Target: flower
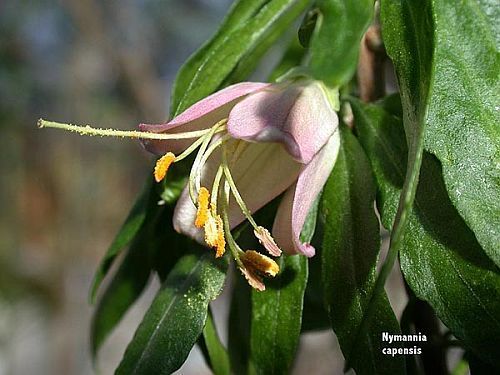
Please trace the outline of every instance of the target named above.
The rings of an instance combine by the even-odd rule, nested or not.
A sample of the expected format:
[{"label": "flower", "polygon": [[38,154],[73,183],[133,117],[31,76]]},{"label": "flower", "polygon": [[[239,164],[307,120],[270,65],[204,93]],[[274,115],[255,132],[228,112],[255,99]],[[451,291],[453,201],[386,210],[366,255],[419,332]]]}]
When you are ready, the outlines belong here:
[{"label": "flower", "polygon": [[[39,126],[64,129],[87,135],[115,136],[139,138],[147,150],[160,156],[153,171],[157,183],[166,177],[170,166],[198,150],[192,166],[188,182],[175,208],[173,222],[175,229],[216,250],[216,257],[222,256],[228,246],[239,268],[250,284],[258,290],[264,290],[263,276],[274,277],[279,271],[279,266],[272,259],[253,250],[242,251],[230,231],[246,219],[253,227],[255,236],[271,256],[280,256],[282,248],[287,254],[301,254],[311,257],[316,253],[313,246],[300,240],[300,235],[308,213],[333,168],[339,149],[338,117],[333,109],[327,89],[320,82],[306,79],[274,84],[245,82],[227,87],[196,103],[167,123],[156,125],[141,124],[138,131],[124,131],[77,126],[39,120]],[[271,234],[267,229],[257,224],[251,214],[282,194],[282,199],[277,211]]]},{"label": "flower", "polygon": [[[272,256],[279,256],[282,249],[289,254],[303,254],[310,257],[315,253],[314,246],[300,241],[300,234],[307,215],[333,167],[339,149],[338,118],[329,101],[326,90],[320,82],[309,80],[301,80],[294,82],[274,84],[258,83],[241,83],[226,88],[198,102],[167,123],[156,125],[140,124],[140,131],[175,135],[187,132],[206,131],[199,139],[142,140],[146,149],[158,155],[165,155],[180,154],[175,160],[182,159],[199,147],[188,184],[177,203],[173,219],[176,230],[217,248],[217,254],[221,255],[220,244],[216,241],[222,231],[230,237],[230,230],[246,219],[253,225],[255,235]],[[257,225],[251,214],[283,193],[283,198],[276,215],[271,235],[267,229]],[[212,186],[210,205],[207,197]],[[227,220],[227,229],[219,223]],[[233,240],[228,238],[229,247],[233,246]],[[203,225],[193,224],[201,221]]]}]

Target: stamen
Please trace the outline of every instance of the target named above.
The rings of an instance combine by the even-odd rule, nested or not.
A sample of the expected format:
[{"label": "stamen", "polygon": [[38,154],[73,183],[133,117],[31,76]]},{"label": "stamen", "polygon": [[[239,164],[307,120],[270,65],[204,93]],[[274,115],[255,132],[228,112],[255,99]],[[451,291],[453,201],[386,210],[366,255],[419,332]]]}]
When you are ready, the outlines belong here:
[{"label": "stamen", "polygon": [[243,253],[240,258],[245,267],[250,270],[257,274],[261,274],[268,277],[274,277],[279,271],[279,266],[275,261],[268,257],[253,250],[248,250]]},{"label": "stamen", "polygon": [[224,174],[227,182],[234,197],[244,215],[254,228],[254,233],[260,242],[271,255],[276,256],[281,256],[281,250],[278,246],[268,230],[261,226],[258,226],[252,216],[250,211],[247,207],[238,190],[235,183],[230,171],[229,166],[227,162],[227,151],[225,146],[223,149],[223,161],[222,165],[224,170]]},{"label": "stamen", "polygon": [[226,244],[222,219],[219,214],[215,217],[217,229],[217,240],[216,253],[215,257],[218,258],[222,256],[225,252],[225,244]]},{"label": "stamen", "polygon": [[204,226],[208,219],[209,211],[209,199],[210,195],[209,191],[205,187],[201,187],[198,196],[198,206],[197,213],[195,221],[195,227],[200,228]]},{"label": "stamen", "polygon": [[265,289],[265,285],[263,282],[262,278],[248,269],[247,269],[243,267],[238,267],[250,286],[255,289],[259,291],[264,291]]},{"label": "stamen", "polygon": [[207,218],[204,224],[205,238],[205,242],[211,247],[216,247],[217,245],[218,235],[218,231],[217,222],[214,216],[212,216],[209,211],[207,217]]},{"label": "stamen", "polygon": [[39,119],[37,124],[39,128],[55,128],[77,133],[81,135],[92,136],[103,136],[127,138],[147,139],[158,140],[183,139],[198,138],[212,131],[212,129],[206,129],[195,131],[180,133],[156,133],[140,131],[127,131],[111,129],[94,128],[89,125],[81,126],[70,124],[61,123]]},{"label": "stamen", "polygon": [[276,257],[280,256],[282,252],[278,245],[276,243],[274,239],[271,235],[267,229],[261,226],[259,226],[255,229],[254,230],[254,234],[266,250],[272,255]]},{"label": "stamen", "polygon": [[222,164],[224,171],[225,178],[235,199],[247,220],[248,220],[255,229],[259,228],[242,198],[236,186],[231,174],[227,161],[227,152],[226,147],[223,147],[223,160]]},{"label": "stamen", "polygon": [[205,235],[205,242],[211,247],[216,249],[216,258],[220,257],[224,254],[225,250],[225,239],[222,219],[219,215],[213,216],[207,209],[208,215],[207,219],[204,225]]},{"label": "stamen", "polygon": [[219,193],[219,187],[223,174],[223,170],[222,166],[219,166],[212,186],[212,193],[210,205],[212,212],[213,215],[216,215],[217,209],[217,201]]},{"label": "stamen", "polygon": [[156,182],[160,182],[161,181],[165,178],[169,168],[172,163],[175,162],[176,158],[174,154],[170,152],[168,152],[168,153],[164,155],[159,159],[157,161],[155,165],[154,172],[154,177]]},{"label": "stamen", "polygon": [[192,202],[196,205],[195,189],[195,185],[196,173],[198,172],[198,168],[201,159],[206,151],[211,139],[216,132],[220,129],[225,127],[228,119],[223,119],[214,125],[209,131],[203,138],[203,142],[202,143],[195,159],[192,166],[189,178],[189,192]]},{"label": "stamen", "polygon": [[223,204],[222,215],[223,224],[225,233],[227,237],[227,243],[232,255],[236,262],[238,267],[241,269],[245,268],[243,264],[240,259],[240,254],[243,254],[243,252],[234,239],[232,235],[228,215],[227,215],[229,196],[229,186],[226,181],[224,185],[222,204]]},{"label": "stamen", "polygon": [[213,154],[213,152],[231,137],[228,133],[209,146],[208,148],[203,155],[199,162],[197,166],[197,170],[195,173],[195,183],[196,189],[199,189],[201,184],[202,170],[209,157]]}]

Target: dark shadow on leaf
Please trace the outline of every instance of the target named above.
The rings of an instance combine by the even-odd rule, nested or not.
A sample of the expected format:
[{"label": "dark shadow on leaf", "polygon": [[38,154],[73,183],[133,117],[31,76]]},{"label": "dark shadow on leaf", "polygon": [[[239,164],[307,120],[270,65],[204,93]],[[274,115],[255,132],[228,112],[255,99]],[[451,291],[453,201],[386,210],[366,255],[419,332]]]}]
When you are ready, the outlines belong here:
[{"label": "dark shadow on leaf", "polygon": [[286,267],[280,271],[280,272],[275,278],[271,279],[265,279],[266,289],[278,290],[286,288],[289,284],[293,282],[297,274],[296,270],[289,267]]},{"label": "dark shadow on leaf", "polygon": [[425,152],[422,165],[419,185],[417,190],[415,212],[421,224],[425,229],[427,233],[451,250],[466,262],[487,271],[498,273],[499,271],[492,261],[486,256],[477,241],[474,234],[468,227],[456,210],[448,196],[442,175],[442,170],[439,162],[436,157],[429,153]]}]

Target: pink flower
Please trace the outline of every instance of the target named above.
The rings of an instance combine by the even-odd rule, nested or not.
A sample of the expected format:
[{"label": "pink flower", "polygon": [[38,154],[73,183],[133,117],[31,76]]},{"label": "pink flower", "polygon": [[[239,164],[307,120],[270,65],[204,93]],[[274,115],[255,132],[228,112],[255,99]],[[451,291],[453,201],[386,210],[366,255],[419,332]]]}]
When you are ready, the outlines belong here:
[{"label": "pink flower", "polygon": [[[222,256],[228,246],[239,268],[251,286],[258,290],[265,290],[262,276],[273,277],[279,272],[279,267],[273,259],[253,250],[242,251],[230,231],[246,219],[253,227],[255,236],[271,256],[281,256],[281,248],[289,254],[302,254],[310,257],[315,254],[315,248],[299,239],[307,214],[322,188],[334,165],[339,147],[338,118],[332,107],[328,91],[320,82],[302,79],[296,81],[276,84],[256,83],[241,83],[226,88],[198,102],[166,124],[139,126],[141,131],[129,131],[93,128],[40,120],[38,126],[57,128],[88,135],[140,138],[148,150],[161,156],[156,163],[154,175],[157,182],[165,178],[171,164],[182,160],[198,149],[189,177],[189,181],[176,206],[173,219],[176,230],[216,249],[216,257]],[[251,214],[282,194],[282,199],[275,218],[272,233],[256,223]]]},{"label": "pink flower", "polygon": [[[314,246],[300,241],[300,234],[308,212],[321,190],[334,165],[339,147],[338,118],[330,103],[326,90],[320,82],[304,79],[299,81],[277,84],[255,83],[241,83],[226,88],[198,102],[166,124],[156,125],[139,125],[141,131],[183,136],[181,139],[153,140],[142,140],[146,149],[163,157],[159,159],[155,174],[157,180],[162,180],[171,163],[182,159],[199,147],[188,184],[177,204],[173,220],[176,230],[218,249],[217,255],[222,255],[226,242],[234,253],[240,251],[229,231],[246,219],[253,225],[255,235],[271,255],[277,256],[281,254],[280,248],[289,254],[303,254],[311,258],[315,253]],[[283,192],[284,194],[276,215],[271,235],[265,228],[257,225],[251,215]],[[196,134],[198,138],[187,138],[190,134]]]}]

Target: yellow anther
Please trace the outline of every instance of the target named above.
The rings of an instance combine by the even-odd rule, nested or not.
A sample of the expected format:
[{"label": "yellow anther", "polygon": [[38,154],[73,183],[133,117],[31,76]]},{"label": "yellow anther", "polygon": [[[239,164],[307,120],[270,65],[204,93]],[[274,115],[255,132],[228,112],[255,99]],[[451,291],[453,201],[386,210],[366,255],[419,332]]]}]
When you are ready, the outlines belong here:
[{"label": "yellow anther", "polygon": [[159,182],[164,179],[166,175],[171,164],[175,161],[176,157],[175,156],[172,152],[168,152],[159,159],[156,163],[154,170],[154,177],[156,182]]},{"label": "yellow anther", "polygon": [[201,187],[199,191],[198,198],[198,205],[196,217],[195,222],[195,227],[200,228],[204,226],[208,219],[209,213],[209,201],[210,195],[209,191],[205,187]]},{"label": "yellow anther", "polygon": [[217,239],[216,254],[216,258],[220,257],[224,254],[225,250],[225,243],[226,245],[222,219],[218,214],[215,219],[216,220],[217,230]]},{"label": "yellow anther", "polygon": [[204,224],[205,240],[208,246],[212,247],[216,247],[217,246],[218,234],[217,222],[210,212],[207,212],[207,218]]},{"label": "yellow anther", "polygon": [[216,256],[217,258],[223,255],[225,251],[225,238],[222,219],[219,215],[214,216],[207,210],[208,214],[207,219],[204,225],[205,235],[205,241],[207,244],[209,246],[216,249]]},{"label": "yellow anther", "polygon": [[240,257],[243,264],[249,271],[269,277],[274,277],[279,271],[279,267],[277,263],[272,259],[253,250],[247,250]]}]

